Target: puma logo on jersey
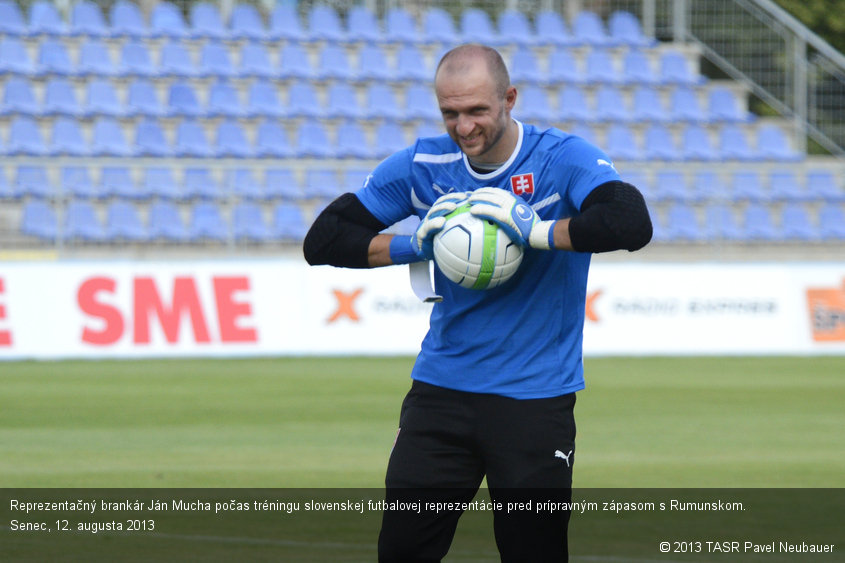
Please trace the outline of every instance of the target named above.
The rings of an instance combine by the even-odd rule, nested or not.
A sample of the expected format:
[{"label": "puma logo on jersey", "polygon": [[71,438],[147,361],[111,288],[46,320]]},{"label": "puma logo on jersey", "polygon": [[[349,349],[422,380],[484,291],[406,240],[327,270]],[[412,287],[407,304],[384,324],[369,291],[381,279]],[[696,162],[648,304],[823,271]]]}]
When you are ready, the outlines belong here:
[{"label": "puma logo on jersey", "polygon": [[571,467],[570,462],[570,456],[572,455],[573,451],[574,450],[570,450],[569,453],[565,454],[560,450],[555,450],[554,456],[557,458],[561,458],[562,459],[566,462],[567,466],[567,467]]}]

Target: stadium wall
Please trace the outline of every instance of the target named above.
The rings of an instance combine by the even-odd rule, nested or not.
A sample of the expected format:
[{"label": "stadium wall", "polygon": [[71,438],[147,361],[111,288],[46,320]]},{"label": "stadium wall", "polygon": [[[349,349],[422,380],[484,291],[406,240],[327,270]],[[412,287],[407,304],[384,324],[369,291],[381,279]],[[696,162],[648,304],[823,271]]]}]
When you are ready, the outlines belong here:
[{"label": "stadium wall", "polygon": [[[298,260],[224,260],[129,262],[102,261],[6,263],[0,273],[0,359],[121,358],[196,356],[377,355],[415,354],[426,331],[430,306],[419,301],[411,290],[407,268],[399,267],[368,271],[310,268]],[[775,264],[715,264],[596,263],[592,269],[588,290],[584,347],[586,355],[801,354],[845,354],[845,263],[791,263]]]}]

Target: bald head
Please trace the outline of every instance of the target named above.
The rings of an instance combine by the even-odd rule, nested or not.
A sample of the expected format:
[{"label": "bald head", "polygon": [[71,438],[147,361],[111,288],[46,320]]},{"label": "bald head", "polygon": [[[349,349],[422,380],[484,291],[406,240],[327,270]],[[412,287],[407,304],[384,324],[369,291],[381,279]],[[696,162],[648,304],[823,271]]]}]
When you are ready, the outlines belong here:
[{"label": "bald head", "polygon": [[505,64],[499,52],[490,47],[478,44],[465,44],[454,48],[446,53],[439,62],[435,75],[435,86],[439,78],[449,78],[470,76],[482,68],[491,79],[498,96],[504,96],[510,84],[510,78]]}]

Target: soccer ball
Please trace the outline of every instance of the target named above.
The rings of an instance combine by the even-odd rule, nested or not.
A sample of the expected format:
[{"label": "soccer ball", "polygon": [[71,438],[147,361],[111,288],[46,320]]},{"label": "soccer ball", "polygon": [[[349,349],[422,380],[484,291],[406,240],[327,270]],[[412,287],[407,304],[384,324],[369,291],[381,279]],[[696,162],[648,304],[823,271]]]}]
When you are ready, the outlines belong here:
[{"label": "soccer ball", "polygon": [[470,206],[468,202],[446,215],[447,220],[443,229],[433,238],[433,251],[435,263],[448,279],[463,287],[473,289],[488,289],[501,285],[512,277],[519,267],[523,258],[523,249],[511,240],[506,233],[491,221],[478,218],[469,212]]}]

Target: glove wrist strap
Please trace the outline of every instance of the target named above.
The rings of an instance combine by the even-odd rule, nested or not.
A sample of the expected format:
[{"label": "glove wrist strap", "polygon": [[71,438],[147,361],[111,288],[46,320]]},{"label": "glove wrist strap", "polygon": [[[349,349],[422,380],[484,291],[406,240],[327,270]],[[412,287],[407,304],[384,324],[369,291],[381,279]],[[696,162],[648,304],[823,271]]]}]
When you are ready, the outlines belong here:
[{"label": "glove wrist strap", "polygon": [[549,220],[547,221],[541,221],[535,224],[531,230],[529,237],[528,243],[530,247],[545,250],[550,250],[554,248],[554,226],[556,222],[555,220]]},{"label": "glove wrist strap", "polygon": [[417,254],[414,249],[412,240],[413,236],[407,236],[399,235],[392,238],[389,247],[389,252],[391,260],[394,264],[406,264],[421,261],[421,259]]}]

